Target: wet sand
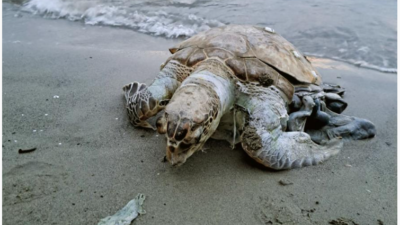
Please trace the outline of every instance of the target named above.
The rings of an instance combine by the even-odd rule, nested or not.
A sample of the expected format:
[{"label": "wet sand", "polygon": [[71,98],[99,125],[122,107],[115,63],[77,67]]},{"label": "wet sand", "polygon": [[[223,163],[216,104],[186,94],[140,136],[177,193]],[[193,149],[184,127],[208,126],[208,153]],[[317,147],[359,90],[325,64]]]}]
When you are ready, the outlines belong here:
[{"label": "wet sand", "polygon": [[[133,224],[325,224],[342,216],[359,224],[378,224],[379,219],[385,224],[396,224],[396,185],[397,116],[396,75],[357,68],[347,64],[321,59],[312,60],[326,82],[338,83],[347,89],[345,97],[349,104],[345,114],[369,119],[375,123],[378,132],[374,140],[347,142],[340,154],[319,165],[295,170],[276,172],[259,167],[239,148],[231,150],[228,143],[211,140],[206,144],[207,153],[197,153],[180,168],[172,168],[160,160],[164,157],[165,139],[153,131],[133,128],[128,122],[121,88],[125,84],[134,80],[149,83],[156,75],[160,65],[169,55],[167,49],[179,41],[157,38],[127,30],[107,27],[93,27],[61,20],[49,20],[26,15],[16,18],[12,12],[3,12],[3,224],[96,224],[100,219],[113,214],[139,193],[147,195],[144,207],[148,214],[137,217]],[[33,153],[18,154],[18,149],[37,148]],[[279,180],[284,180],[294,184],[282,186]]]}]

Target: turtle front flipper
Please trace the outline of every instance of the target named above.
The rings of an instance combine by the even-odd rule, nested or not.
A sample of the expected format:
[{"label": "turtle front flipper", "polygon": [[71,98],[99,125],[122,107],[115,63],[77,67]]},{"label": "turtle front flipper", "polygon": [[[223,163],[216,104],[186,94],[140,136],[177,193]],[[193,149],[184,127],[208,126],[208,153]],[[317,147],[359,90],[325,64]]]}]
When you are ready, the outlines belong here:
[{"label": "turtle front flipper", "polygon": [[180,85],[183,80],[190,74],[191,70],[185,66],[171,59],[167,64],[163,66],[159,74],[152,83],[148,86],[145,84],[137,82],[133,82],[128,84],[123,87],[123,91],[125,92],[126,106],[130,122],[135,126],[139,127],[156,129],[146,120],[154,116],[160,111],[165,108],[175,91]]},{"label": "turtle front flipper", "polygon": [[123,87],[123,91],[125,92],[126,104],[129,119],[131,123],[135,126],[146,128],[150,128],[155,129],[151,124],[146,121],[149,118],[157,114],[161,110],[165,107],[167,100],[159,99],[154,98],[152,93],[149,90],[146,84],[141,83],[137,82],[133,82],[128,84]]},{"label": "turtle front flipper", "polygon": [[244,130],[241,136],[242,140],[242,147],[249,156],[265,166],[276,170],[297,168],[306,166],[315,165],[340,152],[343,143],[338,139],[334,139],[322,145],[319,145],[313,142],[308,134],[304,132],[284,132],[285,123],[288,121],[288,117],[284,102],[278,90],[273,87],[263,89],[259,89],[256,94],[250,95],[243,94],[238,100],[238,104],[246,107],[249,112],[249,117]]}]

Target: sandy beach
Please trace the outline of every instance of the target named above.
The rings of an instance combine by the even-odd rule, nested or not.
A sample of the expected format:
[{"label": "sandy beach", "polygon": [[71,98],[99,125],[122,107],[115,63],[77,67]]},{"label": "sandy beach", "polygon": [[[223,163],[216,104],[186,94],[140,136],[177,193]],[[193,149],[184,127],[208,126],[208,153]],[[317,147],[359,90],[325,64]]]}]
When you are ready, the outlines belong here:
[{"label": "sandy beach", "polygon": [[[286,171],[276,172],[265,169],[255,164],[241,148],[231,149],[228,143],[213,140],[207,141],[205,153],[197,153],[179,168],[173,168],[161,161],[165,153],[165,138],[152,130],[137,129],[128,123],[122,88],[126,83],[137,81],[149,83],[157,75],[160,65],[170,54],[167,49],[180,41],[171,39],[159,38],[129,30],[98,26],[94,27],[62,20],[51,20],[28,15],[15,16],[13,12],[3,11],[3,224],[97,224],[100,219],[113,214],[139,193],[147,195],[144,207],[148,214],[139,216],[132,224],[325,224],[342,217],[360,224],[396,224],[397,168],[397,75],[359,68],[346,64],[325,59],[312,59],[313,63],[320,72],[325,82],[336,83],[346,88],[345,100],[350,104],[344,114],[368,119],[375,123],[378,135],[372,140],[352,142],[346,142],[342,152],[321,165]],[[18,154],[18,149],[38,148],[33,153]],[[293,184],[284,186],[280,184],[281,179]]]}]

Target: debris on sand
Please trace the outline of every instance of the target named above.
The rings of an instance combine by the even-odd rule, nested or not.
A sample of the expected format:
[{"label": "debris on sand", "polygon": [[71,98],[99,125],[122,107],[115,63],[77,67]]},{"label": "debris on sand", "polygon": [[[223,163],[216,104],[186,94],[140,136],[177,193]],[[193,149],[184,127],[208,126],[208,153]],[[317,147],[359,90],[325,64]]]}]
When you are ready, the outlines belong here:
[{"label": "debris on sand", "polygon": [[112,216],[109,216],[105,218],[101,219],[98,225],[130,225],[133,220],[140,214],[145,214],[146,212],[142,208],[145,198],[145,194],[139,194],[125,206],[120,210]]},{"label": "debris on sand", "polygon": [[281,179],[280,181],[279,179],[279,184],[283,186],[291,185],[294,183],[289,180],[285,179]]},{"label": "debris on sand", "polygon": [[36,150],[36,146],[35,148],[25,149],[20,149],[19,148],[18,153],[21,154],[32,152]]},{"label": "debris on sand", "polygon": [[329,224],[336,225],[359,225],[359,224],[350,219],[348,219],[341,217],[343,218],[337,218],[339,219],[329,221]]}]

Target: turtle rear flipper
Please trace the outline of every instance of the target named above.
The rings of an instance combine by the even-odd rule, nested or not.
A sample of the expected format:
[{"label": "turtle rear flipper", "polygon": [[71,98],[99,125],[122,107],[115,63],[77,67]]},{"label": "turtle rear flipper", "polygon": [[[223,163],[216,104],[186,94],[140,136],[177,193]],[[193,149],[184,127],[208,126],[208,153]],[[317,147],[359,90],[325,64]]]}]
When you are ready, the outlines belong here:
[{"label": "turtle rear flipper", "polygon": [[277,132],[280,133],[277,139],[273,133],[277,131],[272,132],[256,130],[252,127],[246,127],[242,137],[242,144],[243,148],[247,154],[258,162],[269,168],[277,170],[298,168],[307,166],[316,165],[339,153],[343,144],[339,139],[335,139],[323,145],[318,145],[313,142],[308,134],[304,132]]},{"label": "turtle rear flipper", "polygon": [[253,96],[245,95],[239,99],[241,105],[245,104],[246,108],[250,110],[249,120],[241,136],[243,148],[248,155],[265,166],[276,170],[297,168],[307,166],[315,165],[340,152],[343,145],[339,139],[334,139],[322,145],[319,145],[313,142],[308,134],[304,132],[284,132],[284,125],[288,119],[287,113],[281,97],[276,91],[271,88],[261,90]]},{"label": "turtle rear flipper", "polygon": [[310,135],[312,140],[317,143],[321,143],[337,138],[355,140],[359,140],[371,138],[376,135],[376,129],[374,124],[370,121],[366,119],[349,116],[335,113],[330,110],[326,107],[324,102],[320,102],[322,103],[322,110],[331,116],[328,124],[320,129],[309,129],[305,131]]},{"label": "turtle rear flipper", "polygon": [[359,140],[371,138],[375,136],[376,132],[375,126],[369,121],[365,119],[355,117],[351,117],[343,115],[339,115],[335,117],[331,117],[329,124],[324,127],[320,129],[310,129],[306,131],[310,136],[312,140],[317,143],[323,143],[333,139],[337,139],[338,138],[348,140]]}]

